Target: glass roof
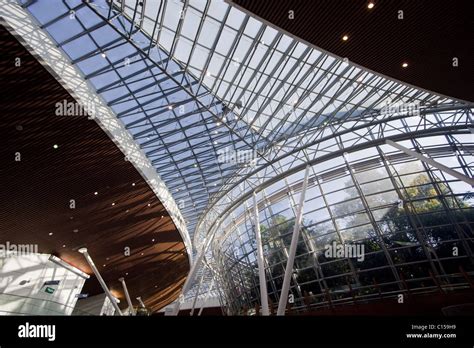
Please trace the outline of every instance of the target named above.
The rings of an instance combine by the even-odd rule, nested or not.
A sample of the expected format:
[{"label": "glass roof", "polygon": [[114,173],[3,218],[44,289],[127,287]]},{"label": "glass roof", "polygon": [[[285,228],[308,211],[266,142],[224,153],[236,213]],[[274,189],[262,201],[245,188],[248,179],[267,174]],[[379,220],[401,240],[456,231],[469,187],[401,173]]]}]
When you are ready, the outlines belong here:
[{"label": "glass roof", "polygon": [[298,136],[304,139],[305,134],[334,120],[339,121],[378,111],[389,102],[394,103],[449,101],[444,98],[378,75],[354,65],[346,60],[328,54],[273,28],[220,0],[144,0],[109,1],[49,0],[32,2],[20,1],[65,53],[134,137],[167,185],[185,218],[191,237],[198,220],[211,200],[226,183],[252,170],[250,163],[222,160],[222,154],[257,150],[251,166],[267,163],[266,153],[275,153],[275,143],[282,149],[289,138]]}]

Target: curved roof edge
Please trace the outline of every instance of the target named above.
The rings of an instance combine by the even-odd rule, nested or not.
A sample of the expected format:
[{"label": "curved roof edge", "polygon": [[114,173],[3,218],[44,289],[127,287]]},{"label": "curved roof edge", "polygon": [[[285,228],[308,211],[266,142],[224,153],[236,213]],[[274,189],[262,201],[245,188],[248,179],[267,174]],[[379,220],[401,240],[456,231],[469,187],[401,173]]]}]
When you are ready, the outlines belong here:
[{"label": "curved roof edge", "polygon": [[84,77],[70,62],[66,56],[45,31],[41,29],[38,23],[27,11],[17,4],[11,3],[6,0],[0,0],[0,18],[18,39],[58,81],[86,110],[91,111],[94,119],[98,124],[109,136],[125,155],[124,160],[130,161],[144,178],[170,215],[170,216],[182,238],[186,248],[190,265],[193,263],[192,245],[186,225],[179,209],[169,190],[152,165],[128,131]]},{"label": "curved roof edge", "polygon": [[447,98],[461,103],[471,104],[473,102],[466,100],[462,99],[453,97],[436,92],[411,84],[386,75],[365,67],[350,60],[346,57],[341,57],[314,44],[286,30],[263,18],[250,11],[236,3],[232,0],[222,0],[227,4],[239,10],[253,18],[278,31],[308,46],[332,57],[338,59],[342,60],[347,59],[348,63],[352,66],[362,69],[362,70],[384,78],[390,81],[396,82],[404,85],[408,87],[414,88],[443,98]]}]

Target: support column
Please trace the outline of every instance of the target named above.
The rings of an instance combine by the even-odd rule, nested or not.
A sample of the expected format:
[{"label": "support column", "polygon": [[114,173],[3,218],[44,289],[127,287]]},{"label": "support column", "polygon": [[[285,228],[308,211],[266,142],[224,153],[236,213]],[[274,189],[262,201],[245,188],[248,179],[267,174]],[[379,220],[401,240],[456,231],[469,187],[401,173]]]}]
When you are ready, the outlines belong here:
[{"label": "support column", "polygon": [[198,286],[196,290],[196,293],[193,300],[192,307],[190,312],[190,316],[193,316],[195,308],[196,303],[199,296],[199,292],[204,279],[205,271],[204,266],[202,269],[202,272]]},{"label": "support column", "polygon": [[117,304],[116,299],[110,292],[105,282],[101,276],[92,259],[88,253],[87,248],[80,248],[78,251],[82,254],[83,254],[87,261],[89,265],[92,269],[102,288],[111,302],[113,306],[117,312],[120,316],[124,316]]},{"label": "support column", "polygon": [[124,290],[125,295],[129,308],[129,313],[133,314],[132,315],[136,314],[134,312],[133,305],[130,298],[128,290],[126,285],[125,281],[126,280],[122,277],[118,279],[122,284],[122,286]]},{"label": "support column", "polygon": [[261,297],[262,313],[263,316],[269,316],[268,296],[266,280],[265,271],[265,267],[263,249],[262,245],[261,236],[259,216],[256,191],[253,194],[253,199],[254,225],[256,238],[257,256],[258,269],[259,273],[260,297]]},{"label": "support column", "polygon": [[203,301],[202,305],[198,313],[198,316],[201,316],[203,310],[205,305],[206,300],[209,298],[212,292],[214,285],[214,277],[212,280],[207,294],[203,300]]},{"label": "support column", "polygon": [[[217,229],[216,227],[211,233],[211,235],[208,235],[194,262],[183,286],[181,293],[176,301],[176,303],[172,315],[177,316],[180,310],[181,302],[184,298],[184,297],[187,292],[191,287],[192,282],[196,275],[198,269],[200,265],[209,246],[214,238],[216,233]],[[219,222],[217,219],[216,223],[218,226]]]},{"label": "support column", "polygon": [[436,168],[458,179],[467,183],[472,187],[474,187],[474,179],[469,177],[442,164],[430,158],[424,156],[417,152],[411,150],[399,144],[387,139],[386,144],[396,148],[401,151],[410,156],[415,158]]},{"label": "support column", "polygon": [[142,308],[146,308],[145,304],[144,303],[141,298],[142,297],[138,297],[136,298],[138,302],[139,300],[139,302],[142,307]]},{"label": "support column", "polygon": [[304,180],[299,203],[296,216],[295,217],[295,223],[290,247],[288,260],[286,266],[284,279],[277,312],[277,315],[282,316],[284,315],[288,299],[288,295],[290,284],[291,276],[293,272],[293,268],[296,251],[300,232],[300,228],[302,217],[303,207],[305,199],[305,195],[308,183],[308,179],[310,166],[307,166],[305,172]]}]

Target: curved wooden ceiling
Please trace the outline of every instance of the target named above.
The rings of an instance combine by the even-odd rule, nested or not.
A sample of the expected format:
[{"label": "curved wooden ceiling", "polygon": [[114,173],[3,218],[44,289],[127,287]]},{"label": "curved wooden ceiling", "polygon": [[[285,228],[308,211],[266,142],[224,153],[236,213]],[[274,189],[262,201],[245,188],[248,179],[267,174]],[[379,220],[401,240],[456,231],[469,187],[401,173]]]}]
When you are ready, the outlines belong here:
[{"label": "curved wooden ceiling", "polygon": [[[82,116],[55,116],[55,104],[64,100],[75,101],[57,81],[5,28],[0,27],[0,44],[4,53],[0,65],[1,87],[1,142],[0,239],[14,243],[38,244],[40,252],[54,254],[89,274],[93,273],[77,249],[86,246],[110,289],[121,299],[121,307],[127,307],[118,278],[125,277],[130,295],[135,305],[135,297],[141,296],[147,306],[156,311],[177,298],[189,269],[188,257],[181,237],[160,201],[131,163],[124,160],[124,155],[95,121]],[[96,278],[87,281],[83,292],[91,295],[102,292]],[[70,199],[75,199],[76,209],[70,209]],[[21,67],[15,67],[15,58],[21,58]],[[124,253],[125,247],[130,247],[131,255],[127,257]],[[21,161],[15,161],[16,152],[21,153]]]},{"label": "curved wooden ceiling", "polygon": [[[340,57],[345,57],[358,64],[374,71],[413,85],[449,96],[474,102],[474,19],[473,0],[344,0],[273,0],[226,0],[292,34]],[[452,63],[455,56],[460,64],[455,68]],[[294,11],[294,19],[289,18],[289,10]],[[375,6],[369,10],[368,2],[373,2]],[[403,11],[403,19],[398,18],[400,9]],[[347,41],[341,40],[345,34],[349,37]],[[403,62],[409,63],[407,68],[402,67]]]}]

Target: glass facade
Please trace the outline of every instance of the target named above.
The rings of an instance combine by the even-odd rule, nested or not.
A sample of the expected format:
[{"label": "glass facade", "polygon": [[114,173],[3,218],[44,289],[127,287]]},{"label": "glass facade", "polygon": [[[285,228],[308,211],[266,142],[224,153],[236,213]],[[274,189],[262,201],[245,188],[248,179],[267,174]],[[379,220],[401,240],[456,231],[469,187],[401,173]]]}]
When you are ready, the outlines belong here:
[{"label": "glass facade", "polygon": [[[382,297],[394,297],[400,293],[422,293],[438,291],[439,286],[450,291],[468,286],[462,272],[473,272],[473,257],[474,199],[471,186],[380,141],[379,134],[374,134],[369,126],[364,130],[372,134],[374,140],[353,151],[346,148],[344,140],[336,133],[326,142],[334,148],[311,165],[304,205],[304,211],[291,281],[290,304],[295,310],[332,306],[354,302],[376,300]],[[255,313],[256,304],[260,305],[259,283],[252,198],[243,198],[239,205],[227,212],[227,217],[221,226],[212,248],[219,267],[229,314],[244,314]],[[276,307],[283,281],[303,179],[303,170],[289,175],[282,171],[277,181],[268,185],[264,182],[257,189],[259,219],[265,262],[265,272],[270,304]],[[428,135],[406,134],[400,143],[470,177],[472,172],[474,138],[467,130],[453,131],[434,128],[431,132],[443,135]],[[337,257],[326,252],[333,244],[363,247],[361,257]],[[428,114],[425,119],[436,118],[434,114]]]},{"label": "glass facade", "polygon": [[[66,0],[51,3],[23,1],[28,12],[48,34],[130,134],[171,193],[178,206],[197,258],[183,292],[187,293],[196,277],[192,295],[215,290],[229,314],[250,314],[260,304],[260,294],[253,196],[257,196],[258,225],[261,231],[268,294],[273,309],[279,300],[292,237],[299,209],[303,212],[290,289],[291,305],[296,311],[394,296],[401,292],[429,292],[440,288],[449,291],[469,286],[467,276],[473,272],[473,194],[471,185],[446,171],[397,149],[386,141],[393,141],[472,179],[473,159],[472,104],[426,91],[385,77],[298,40],[221,0],[159,1],[93,1]],[[340,245],[355,252],[338,254]],[[307,167],[307,189],[303,190]],[[298,203],[304,193],[304,205]]]}]

